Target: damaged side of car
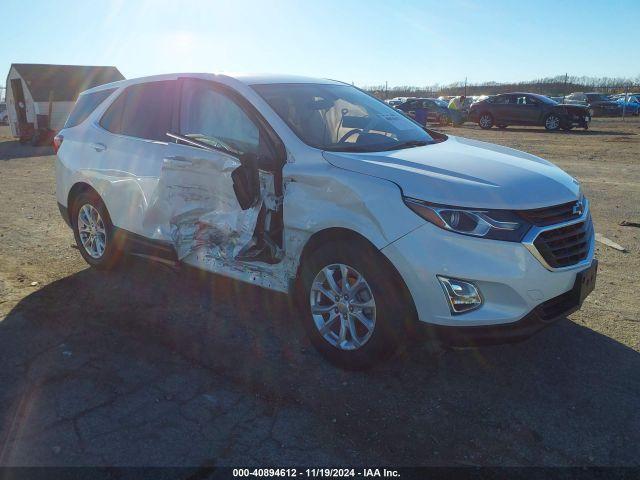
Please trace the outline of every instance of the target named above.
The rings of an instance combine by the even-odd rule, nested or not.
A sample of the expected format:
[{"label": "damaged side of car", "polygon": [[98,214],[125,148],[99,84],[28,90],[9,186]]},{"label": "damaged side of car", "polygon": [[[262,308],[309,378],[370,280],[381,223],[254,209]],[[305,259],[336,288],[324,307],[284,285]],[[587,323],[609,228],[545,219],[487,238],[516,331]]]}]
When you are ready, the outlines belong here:
[{"label": "damaged side of car", "polygon": [[[310,150],[256,92],[245,84],[229,77],[208,75],[202,76],[167,76],[125,86],[114,93],[114,100],[97,109],[94,120],[82,133],[83,156],[67,158],[64,148],[57,175],[62,184],[92,188],[114,220],[113,229],[124,239],[122,250],[135,255],[184,264],[285,293],[293,291],[301,262],[315,247],[344,235],[356,236],[379,250],[421,223],[413,213],[401,209],[400,215],[391,199],[400,199],[401,193],[394,183],[337,167],[325,159],[320,149]],[[167,120],[152,122],[155,127],[138,135],[128,132],[128,109],[133,108],[140,114],[149,101],[171,103],[161,108]],[[73,187],[68,195],[69,201],[59,198],[60,205],[68,204],[72,218],[79,188]],[[76,142],[76,131],[68,132],[65,147]],[[116,127],[107,122],[104,118],[116,118]],[[145,94],[145,90],[159,92],[154,96]],[[392,219],[382,225],[380,217]]]}]

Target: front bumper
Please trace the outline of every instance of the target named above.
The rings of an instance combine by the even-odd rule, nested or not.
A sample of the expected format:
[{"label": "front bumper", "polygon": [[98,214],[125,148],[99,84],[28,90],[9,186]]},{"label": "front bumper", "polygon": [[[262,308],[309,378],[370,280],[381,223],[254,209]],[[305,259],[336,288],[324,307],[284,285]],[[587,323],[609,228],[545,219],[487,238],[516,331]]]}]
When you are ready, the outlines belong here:
[{"label": "front bumper", "polygon": [[[577,277],[572,289],[539,305],[521,319],[512,323],[489,326],[456,327],[446,326],[428,326],[424,333],[431,339],[453,346],[477,346],[518,342],[526,339],[563,318],[580,309],[582,304],[581,291],[583,279]],[[594,259],[592,265],[597,271],[597,260]],[[595,277],[588,280],[595,281]]]},{"label": "front bumper", "polygon": [[[534,313],[539,306],[573,290],[577,274],[590,266],[594,253],[594,240],[592,236],[587,258],[579,265],[554,271],[548,269],[521,243],[490,240],[462,235],[443,230],[431,224],[427,223],[381,250],[397,268],[413,298],[419,320],[427,324],[460,329],[464,327],[499,327],[510,326],[520,330],[516,323],[521,321],[527,331],[531,327],[528,322],[537,322],[524,318]],[[473,282],[481,292],[484,301],[482,306],[476,310],[461,314],[453,315],[438,280],[437,275]],[[562,315],[570,313],[569,308]]]},{"label": "front bumper", "polygon": [[577,127],[588,128],[589,124],[591,121],[591,116],[587,114],[587,115],[570,114],[565,118],[565,123],[573,127]]}]

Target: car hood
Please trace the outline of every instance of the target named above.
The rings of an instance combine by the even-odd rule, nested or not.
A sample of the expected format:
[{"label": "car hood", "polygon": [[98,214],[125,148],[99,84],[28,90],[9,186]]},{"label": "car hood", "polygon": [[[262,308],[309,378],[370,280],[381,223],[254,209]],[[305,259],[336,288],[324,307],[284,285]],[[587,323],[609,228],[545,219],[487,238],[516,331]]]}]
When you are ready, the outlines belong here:
[{"label": "car hood", "polygon": [[575,110],[583,110],[588,111],[589,107],[586,105],[575,104],[567,103],[561,103],[557,105],[554,106],[558,107],[562,107]]},{"label": "car hood", "polygon": [[389,180],[397,184],[405,195],[435,203],[457,206],[493,209],[532,209],[575,201],[580,195],[579,183],[569,175],[551,163],[533,155],[513,149],[479,141],[450,136],[446,141],[430,145],[393,151],[366,153],[322,152],[325,159],[336,167]]}]

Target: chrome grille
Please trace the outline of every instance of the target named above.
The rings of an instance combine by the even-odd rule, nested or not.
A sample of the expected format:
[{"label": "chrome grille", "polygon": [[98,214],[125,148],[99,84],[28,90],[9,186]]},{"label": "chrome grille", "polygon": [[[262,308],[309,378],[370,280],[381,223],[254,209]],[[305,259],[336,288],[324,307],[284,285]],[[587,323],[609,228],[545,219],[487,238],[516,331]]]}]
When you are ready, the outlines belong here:
[{"label": "chrome grille", "polygon": [[548,264],[554,268],[560,268],[574,265],[587,257],[589,250],[592,233],[590,218],[589,220],[556,229],[544,231],[534,240],[534,245]]},{"label": "chrome grille", "polygon": [[580,202],[575,201],[550,207],[528,210],[519,211],[518,213],[523,219],[532,224],[538,226],[547,226],[579,218],[582,212],[576,208]]},{"label": "chrome grille", "polygon": [[[581,204],[575,202],[537,210],[537,215],[531,215],[529,219],[533,225],[522,241],[525,246],[547,269],[552,270],[570,268],[587,260],[593,248],[594,231],[588,203],[585,199]],[[564,218],[564,221],[556,222],[557,218]]]}]

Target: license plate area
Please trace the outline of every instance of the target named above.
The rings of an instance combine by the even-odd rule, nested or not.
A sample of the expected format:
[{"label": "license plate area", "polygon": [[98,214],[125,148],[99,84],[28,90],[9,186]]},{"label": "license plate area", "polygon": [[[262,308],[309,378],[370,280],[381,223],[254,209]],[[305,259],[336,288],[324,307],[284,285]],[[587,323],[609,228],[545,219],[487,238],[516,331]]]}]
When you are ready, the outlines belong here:
[{"label": "license plate area", "polygon": [[585,270],[582,271],[577,274],[575,286],[577,293],[579,305],[581,305],[585,299],[595,288],[598,264],[597,260],[593,260],[591,266]]}]

